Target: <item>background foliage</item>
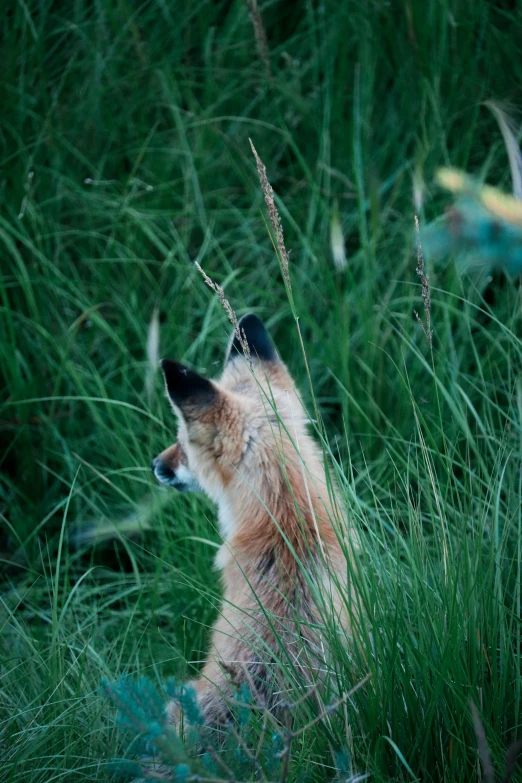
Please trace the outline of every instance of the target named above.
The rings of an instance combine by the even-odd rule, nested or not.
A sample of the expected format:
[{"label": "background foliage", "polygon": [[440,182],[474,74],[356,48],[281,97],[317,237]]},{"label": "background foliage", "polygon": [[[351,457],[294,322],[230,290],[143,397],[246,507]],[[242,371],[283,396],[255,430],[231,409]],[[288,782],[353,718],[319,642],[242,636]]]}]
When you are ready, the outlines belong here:
[{"label": "background foliage", "polygon": [[[291,262],[292,289],[314,391],[325,425],[348,513],[364,534],[362,587],[371,621],[355,659],[336,647],[338,679],[346,691],[368,670],[372,677],[341,713],[296,750],[289,776],[323,779],[335,774],[334,749],[347,748],[355,770],[381,780],[474,780],[479,772],[468,700],[480,708],[496,765],[521,729],[520,618],[522,406],[520,284],[499,272],[484,286],[458,274],[452,261],[431,269],[433,353],[412,311],[423,312],[416,266],[414,213],[424,222],[441,213],[447,199],[432,183],[436,167],[453,164],[510,190],[506,152],[495,119],[481,103],[490,98],[518,105],[522,83],[521,7],[507,0],[428,0],[285,3],[269,0],[260,6],[268,50],[264,59],[244,2],[6,1],[2,15],[0,276],[0,512],[1,602],[0,778],[12,781],[105,780],[110,758],[125,751],[110,708],[99,693],[100,679],[140,673],[154,680],[191,675],[203,656],[220,589],[208,576],[218,537],[214,511],[203,499],[160,491],[152,480],[148,462],[176,437],[149,344],[158,318],[161,355],[186,361],[209,374],[218,372],[230,328],[219,303],[194,268],[195,260],[222,285],[238,315],[252,309],[262,316],[309,403],[311,395],[302,349],[264,217],[262,197],[248,140],[253,139],[277,195]],[[332,244],[341,234],[347,265],[334,264]]]}]

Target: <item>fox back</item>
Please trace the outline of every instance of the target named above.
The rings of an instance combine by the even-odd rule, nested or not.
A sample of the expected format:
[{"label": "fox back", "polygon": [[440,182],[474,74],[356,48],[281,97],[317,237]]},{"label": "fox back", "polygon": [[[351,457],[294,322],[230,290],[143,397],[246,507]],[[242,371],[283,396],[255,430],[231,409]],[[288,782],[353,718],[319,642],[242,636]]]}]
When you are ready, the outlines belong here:
[{"label": "fox back", "polygon": [[[194,682],[201,711],[208,723],[218,724],[227,719],[231,676],[236,686],[243,680],[275,712],[285,693],[284,683],[292,679],[311,684],[324,679],[328,663],[321,629],[327,620],[346,626],[343,596],[346,583],[346,562],[338,538],[345,534],[331,481],[327,483],[323,456],[307,430],[307,415],[289,372],[280,359],[262,322],[254,314],[242,317],[229,345],[221,378],[212,381],[178,363],[163,359],[162,366],[169,400],[178,418],[178,441],[152,461],[157,480],[181,491],[203,491],[216,503],[223,542],[216,559],[216,567],[221,570],[224,590],[222,610],[212,631],[211,652],[199,678]],[[177,721],[177,707],[171,704],[172,721]]]}]

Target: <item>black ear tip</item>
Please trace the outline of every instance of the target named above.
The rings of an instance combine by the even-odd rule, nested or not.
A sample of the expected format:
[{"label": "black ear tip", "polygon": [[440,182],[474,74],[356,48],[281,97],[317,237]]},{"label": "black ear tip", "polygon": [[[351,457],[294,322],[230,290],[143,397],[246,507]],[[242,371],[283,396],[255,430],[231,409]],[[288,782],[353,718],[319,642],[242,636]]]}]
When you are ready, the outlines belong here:
[{"label": "black ear tip", "polygon": [[202,404],[209,404],[215,397],[217,392],[212,382],[184,365],[164,358],[160,363],[163,372],[168,393],[172,401],[178,405],[190,401]]},{"label": "black ear tip", "polygon": [[248,313],[241,317],[238,322],[238,326],[246,331],[253,328],[260,328],[265,331],[264,325],[261,319],[256,314],[252,313]]},{"label": "black ear tip", "polygon": [[177,362],[167,359],[162,359],[160,362],[161,369],[166,379],[176,377],[181,374],[182,369],[187,369],[184,366]]},{"label": "black ear tip", "polygon": [[[248,344],[252,358],[257,358],[262,361],[277,361],[278,357],[269,335],[261,319],[253,313],[248,313],[239,320],[238,325],[239,330],[242,336],[244,335]],[[235,334],[228,357],[230,359],[239,354],[243,354],[241,342]]]}]

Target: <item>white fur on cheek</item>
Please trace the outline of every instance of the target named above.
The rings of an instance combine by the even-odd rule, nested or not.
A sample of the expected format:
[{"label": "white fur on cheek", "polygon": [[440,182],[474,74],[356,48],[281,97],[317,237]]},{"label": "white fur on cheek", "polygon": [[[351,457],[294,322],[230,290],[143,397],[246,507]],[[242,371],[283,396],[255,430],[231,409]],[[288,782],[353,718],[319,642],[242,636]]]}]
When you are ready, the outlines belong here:
[{"label": "white fur on cheek", "polygon": [[219,570],[224,570],[230,562],[230,553],[226,544],[219,548],[214,563],[214,567]]},{"label": "white fur on cheek", "polygon": [[175,472],[175,479],[184,486],[185,491],[201,492],[202,488],[197,480],[190,470],[184,465],[182,464],[178,466]]},{"label": "white fur on cheek", "polygon": [[235,532],[234,517],[232,510],[230,507],[224,492],[222,492],[221,497],[217,500],[218,504],[218,516],[220,531],[226,542],[233,534]]},{"label": "white fur on cheek", "polygon": [[195,480],[193,475],[186,466],[181,464],[175,471],[175,474],[178,479],[184,483],[190,484]]}]

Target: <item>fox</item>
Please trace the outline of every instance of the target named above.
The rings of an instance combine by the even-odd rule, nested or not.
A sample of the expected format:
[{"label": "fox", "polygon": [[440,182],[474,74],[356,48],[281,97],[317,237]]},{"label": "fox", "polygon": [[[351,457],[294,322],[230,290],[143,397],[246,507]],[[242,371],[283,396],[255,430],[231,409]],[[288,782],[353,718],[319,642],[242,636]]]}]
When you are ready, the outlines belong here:
[{"label": "fox", "polygon": [[[178,421],[178,440],[151,461],[156,481],[182,492],[203,492],[217,505],[219,529],[223,540],[214,563],[224,583],[221,610],[211,632],[210,651],[199,676],[190,682],[204,723],[216,727],[223,726],[230,718],[231,690],[245,684],[275,716],[285,702],[285,681],[291,679],[313,689],[329,675],[324,636],[325,611],[343,635],[349,632],[346,606],[347,558],[342,544],[343,530],[335,489],[327,482],[323,455],[308,431],[309,421],[300,395],[259,316],[251,313],[241,317],[228,343],[221,377],[212,380],[182,364],[164,358],[161,362],[167,396]],[[180,706],[171,701],[166,707],[170,722],[179,726]]]}]

